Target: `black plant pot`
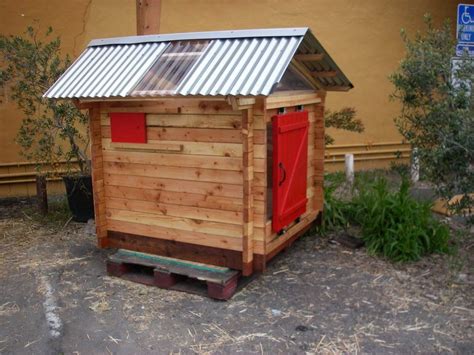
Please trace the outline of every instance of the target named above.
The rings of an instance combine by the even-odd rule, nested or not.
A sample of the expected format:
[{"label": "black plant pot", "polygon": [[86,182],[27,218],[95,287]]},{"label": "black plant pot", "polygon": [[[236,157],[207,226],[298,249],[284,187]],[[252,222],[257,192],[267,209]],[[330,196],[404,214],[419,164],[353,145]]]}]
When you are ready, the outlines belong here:
[{"label": "black plant pot", "polygon": [[91,176],[64,176],[63,179],[67,194],[69,208],[73,216],[73,220],[77,222],[86,222],[90,219],[94,218],[93,192],[92,187],[92,181]]}]

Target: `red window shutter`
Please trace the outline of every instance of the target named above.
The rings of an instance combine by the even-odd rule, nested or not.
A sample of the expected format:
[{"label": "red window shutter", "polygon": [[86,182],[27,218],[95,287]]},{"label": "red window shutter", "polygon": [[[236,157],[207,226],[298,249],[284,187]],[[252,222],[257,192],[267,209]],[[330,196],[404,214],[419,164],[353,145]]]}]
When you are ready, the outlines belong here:
[{"label": "red window shutter", "polygon": [[146,132],[146,124],[145,113],[110,113],[111,137],[112,142],[135,143],[147,143]]},{"label": "red window shutter", "polygon": [[303,214],[306,210],[307,199],[306,195],[307,185],[308,133],[309,125],[307,112],[296,112],[292,113],[277,115],[272,118],[273,138],[273,222],[273,231],[278,232],[297,218]]}]

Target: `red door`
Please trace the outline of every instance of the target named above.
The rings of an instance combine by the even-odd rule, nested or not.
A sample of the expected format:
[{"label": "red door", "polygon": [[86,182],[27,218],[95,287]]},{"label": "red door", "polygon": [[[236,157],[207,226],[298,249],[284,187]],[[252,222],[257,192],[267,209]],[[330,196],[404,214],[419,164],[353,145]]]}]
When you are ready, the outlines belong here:
[{"label": "red door", "polygon": [[278,232],[303,214],[306,210],[307,199],[306,195],[307,185],[308,132],[309,126],[307,112],[296,112],[278,115],[272,117],[273,144],[273,231]]}]

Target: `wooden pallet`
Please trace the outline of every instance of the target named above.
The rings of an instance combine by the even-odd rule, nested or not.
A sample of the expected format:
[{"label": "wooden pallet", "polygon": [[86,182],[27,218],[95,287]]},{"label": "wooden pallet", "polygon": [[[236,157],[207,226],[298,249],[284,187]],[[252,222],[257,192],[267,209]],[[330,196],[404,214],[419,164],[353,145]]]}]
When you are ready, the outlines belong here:
[{"label": "wooden pallet", "polygon": [[131,281],[162,288],[201,294],[206,294],[212,298],[222,300],[228,300],[233,296],[237,289],[238,283],[240,276],[240,272],[228,268],[215,266],[138,252],[121,249],[114,254],[110,256],[107,261],[107,271],[108,275],[122,278]]}]

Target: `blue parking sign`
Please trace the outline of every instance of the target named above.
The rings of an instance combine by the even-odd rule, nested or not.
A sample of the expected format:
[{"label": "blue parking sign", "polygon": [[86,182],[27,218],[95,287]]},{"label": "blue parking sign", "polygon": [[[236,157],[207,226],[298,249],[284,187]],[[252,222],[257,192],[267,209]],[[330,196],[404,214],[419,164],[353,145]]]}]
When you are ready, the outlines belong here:
[{"label": "blue parking sign", "polygon": [[457,23],[457,38],[458,42],[463,43],[474,43],[474,5],[464,4],[458,4]]},{"label": "blue parking sign", "polygon": [[467,53],[470,57],[474,57],[474,44],[462,43],[456,45],[456,56],[460,57],[465,53]]}]

